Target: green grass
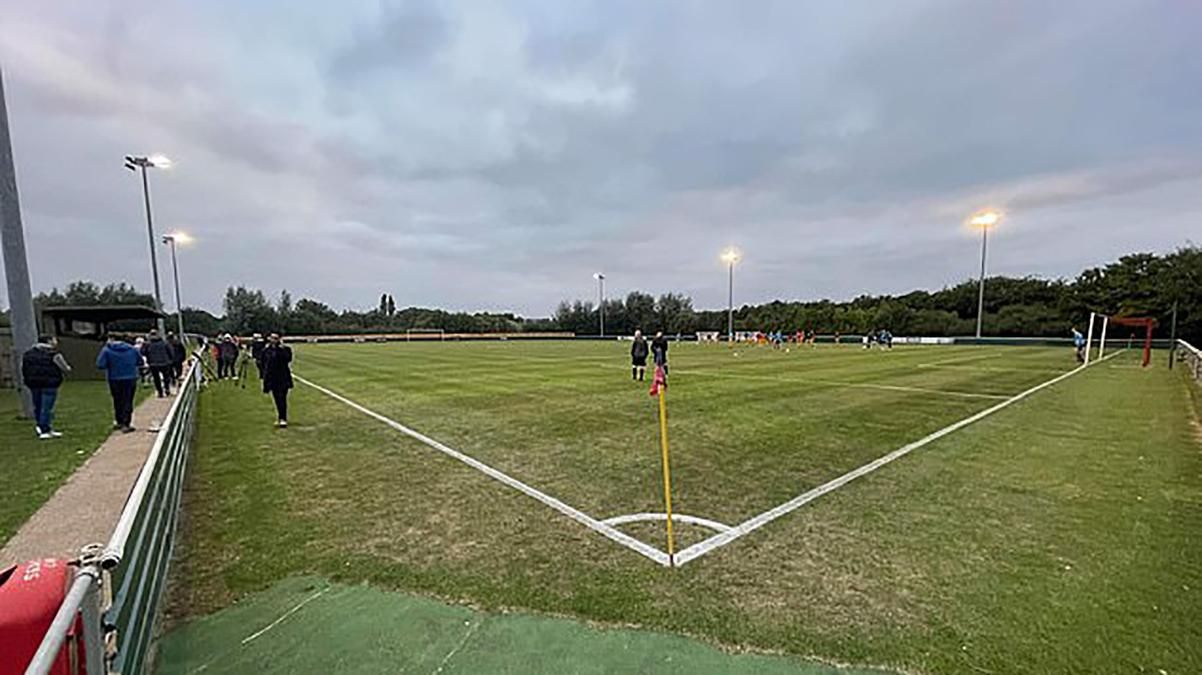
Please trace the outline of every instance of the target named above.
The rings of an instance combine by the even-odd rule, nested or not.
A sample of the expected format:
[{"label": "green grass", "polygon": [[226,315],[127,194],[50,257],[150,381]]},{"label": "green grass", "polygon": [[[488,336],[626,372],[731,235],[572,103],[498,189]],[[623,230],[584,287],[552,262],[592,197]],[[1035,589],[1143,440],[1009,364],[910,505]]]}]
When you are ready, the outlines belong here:
[{"label": "green grass", "polygon": [[0,545],[9,540],[20,527],[99,446],[109,435],[113,418],[111,401],[106,382],[90,380],[68,380],[60,390],[56,411],[55,428],[65,434],[62,438],[49,441],[39,441],[33,431],[34,421],[18,418],[19,402],[15,394],[6,392],[0,415],[0,462],[4,468],[0,474]]},{"label": "green grass", "polygon": [[[1179,372],[1136,368],[1124,354],[967,427],[677,570],[664,569],[518,493],[305,386],[293,394],[293,428],[274,431],[268,397],[222,384],[203,394],[195,458],[186,495],[187,525],[172,600],[177,619],[208,613],[293,575],[310,574],[427,594],[489,610],[518,609],[688,634],[726,645],[923,672],[1197,672],[1202,670],[1202,571],[1202,457],[1195,391]],[[782,351],[682,345],[673,348],[669,409],[676,511],[734,524],[888,452],[1072,367],[1069,350],[1013,347],[900,347],[888,353],[833,346]],[[621,343],[515,343],[309,346],[298,348],[296,372],[487,463],[598,518],[662,509],[655,408],[643,385],[631,383]],[[659,528],[639,525],[625,531],[663,548]],[[682,526],[685,544],[710,534]]]}]

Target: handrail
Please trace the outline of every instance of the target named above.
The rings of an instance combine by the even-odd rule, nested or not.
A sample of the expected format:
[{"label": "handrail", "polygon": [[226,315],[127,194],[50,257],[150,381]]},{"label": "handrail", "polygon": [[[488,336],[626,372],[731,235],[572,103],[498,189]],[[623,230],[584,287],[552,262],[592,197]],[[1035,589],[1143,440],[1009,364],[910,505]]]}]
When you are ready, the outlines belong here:
[{"label": "handrail", "polygon": [[[180,389],[161,424],[151,449],[126,500],[122,513],[106,547],[96,543],[84,549],[77,574],[27,668],[26,675],[48,675],[64,647],[79,649],[67,640],[76,621],[80,622],[88,673],[142,673],[147,667],[146,657],[174,544],[174,535],[201,381],[199,359],[193,358],[178,384]],[[99,590],[108,585],[112,603],[102,608]],[[135,526],[138,532],[129,561],[123,558]]]},{"label": "handrail", "polygon": [[[106,569],[112,569],[120,563],[129,535],[156,467],[169,431],[173,426],[178,410],[186,397],[181,391],[172,403],[166,416],[161,423],[152,448],[136,479],[135,483],[128,496],[119,519],[100,558],[101,565]],[[192,371],[197,367],[194,359],[182,379],[190,383],[194,377]]]}]

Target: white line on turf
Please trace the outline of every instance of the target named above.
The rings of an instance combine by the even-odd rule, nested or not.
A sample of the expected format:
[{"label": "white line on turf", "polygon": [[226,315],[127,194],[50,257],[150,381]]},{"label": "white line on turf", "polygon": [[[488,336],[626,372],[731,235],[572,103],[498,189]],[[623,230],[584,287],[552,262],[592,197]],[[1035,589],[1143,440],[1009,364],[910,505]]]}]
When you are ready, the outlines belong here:
[{"label": "white line on turf", "polygon": [[295,374],[295,379],[358,411],[383,423],[402,433],[479,471],[498,481],[535,499],[602,535],[664,566],[669,566],[670,562],[667,554],[616,529],[551,496],[536,489],[474,458],[369,409],[335,392]]},{"label": "white line on turf", "polygon": [[[1039,391],[1080,372],[1089,366],[1082,365],[1015,395],[1002,402],[899,448],[877,459],[827,482],[769,510],[759,514],[725,531],[678,552],[675,556],[675,565],[680,566],[731,542],[858,478],[868,474],[915,450],[999,411]],[[1122,352],[1116,352],[1091,365],[1114,358]]]},{"label": "white line on turf", "polygon": [[313,594],[283,614],[267,626],[242,640],[240,644],[245,645],[261,636],[271,630],[312,601],[329,591],[331,587],[326,587]]},{"label": "white line on turf", "polygon": [[[658,521],[667,521],[666,513],[638,513],[611,517],[601,522],[613,526],[639,522]],[[712,520],[684,514],[673,514],[672,521],[676,522],[701,526],[719,532],[730,530],[731,526]]]}]

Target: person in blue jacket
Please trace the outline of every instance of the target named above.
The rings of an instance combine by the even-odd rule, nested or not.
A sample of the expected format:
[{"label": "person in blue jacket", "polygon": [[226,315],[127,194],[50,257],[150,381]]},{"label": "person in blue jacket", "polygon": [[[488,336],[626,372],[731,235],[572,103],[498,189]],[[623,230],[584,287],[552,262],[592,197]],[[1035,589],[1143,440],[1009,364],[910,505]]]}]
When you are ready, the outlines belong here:
[{"label": "person in blue jacket", "polygon": [[115,338],[110,338],[100,352],[96,364],[98,369],[105,370],[112,398],[114,411],[114,426],[127,433],[136,430],[132,425],[133,402],[139,375],[139,369],[142,357],[140,353],[134,346]]},{"label": "person in blue jacket", "polygon": [[1086,340],[1084,335],[1074,325],[1071,329],[1073,340],[1075,356],[1078,363],[1084,363],[1085,359],[1085,344]]}]

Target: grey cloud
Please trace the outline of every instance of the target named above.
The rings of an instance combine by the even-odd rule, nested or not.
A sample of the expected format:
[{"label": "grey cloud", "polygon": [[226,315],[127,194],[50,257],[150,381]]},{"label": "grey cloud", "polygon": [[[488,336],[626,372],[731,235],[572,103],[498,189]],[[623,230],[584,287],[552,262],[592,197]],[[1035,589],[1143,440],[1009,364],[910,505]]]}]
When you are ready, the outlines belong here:
[{"label": "grey cloud", "polygon": [[355,80],[361,76],[381,70],[414,68],[428,64],[450,35],[452,28],[446,16],[433,5],[422,3],[405,3],[398,5],[383,5],[378,15],[366,20],[356,28],[350,41],[330,58],[328,70],[331,77],[344,80]]},{"label": "grey cloud", "polygon": [[[407,303],[547,314],[562,296],[592,296],[591,271],[606,270],[615,294],[636,288],[689,291],[701,307],[722,305],[725,288],[716,251],[733,243],[746,251],[736,290],[742,300],[851,295],[951,283],[972,275],[977,243],[959,224],[975,208],[995,201],[1012,213],[998,234],[997,271],[1066,275],[1134,248],[1167,249],[1184,242],[1187,219],[1201,212],[1202,56],[1194,35],[1202,10],[1188,3],[901,2],[861,7],[797,3],[528,2],[288,4],[247,9],[241,3],[159,4],[135,16],[119,3],[64,9],[13,5],[1,30],[21,185],[38,287],[85,275],[147,285],[138,193],[114,158],[140,148],[177,154],[178,169],[152,179],[159,221],[194,228],[199,243],[183,257],[189,301],[217,308],[225,284],[242,283],[320,297],[338,306],[369,301],[388,288]],[[244,12],[274,20],[258,44],[244,38],[257,32],[233,18]]]}]

